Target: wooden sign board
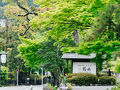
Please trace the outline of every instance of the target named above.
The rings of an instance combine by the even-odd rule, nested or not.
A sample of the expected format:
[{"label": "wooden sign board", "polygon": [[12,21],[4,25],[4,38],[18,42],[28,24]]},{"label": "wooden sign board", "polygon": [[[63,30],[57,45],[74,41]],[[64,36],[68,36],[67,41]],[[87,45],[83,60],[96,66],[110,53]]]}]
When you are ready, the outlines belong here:
[{"label": "wooden sign board", "polygon": [[96,63],[86,62],[73,62],[73,71],[72,69],[73,73],[90,73],[96,75]]}]

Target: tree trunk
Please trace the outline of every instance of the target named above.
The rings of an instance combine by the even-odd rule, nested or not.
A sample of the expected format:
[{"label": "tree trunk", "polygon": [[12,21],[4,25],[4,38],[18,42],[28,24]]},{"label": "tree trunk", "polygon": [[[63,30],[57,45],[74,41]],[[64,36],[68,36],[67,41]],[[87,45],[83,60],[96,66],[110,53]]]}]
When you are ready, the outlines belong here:
[{"label": "tree trunk", "polygon": [[6,24],[5,37],[5,52],[7,52],[7,48],[8,40],[8,19],[6,19]]},{"label": "tree trunk", "polygon": [[77,44],[79,43],[79,35],[77,30],[74,30],[73,33],[74,42]]}]

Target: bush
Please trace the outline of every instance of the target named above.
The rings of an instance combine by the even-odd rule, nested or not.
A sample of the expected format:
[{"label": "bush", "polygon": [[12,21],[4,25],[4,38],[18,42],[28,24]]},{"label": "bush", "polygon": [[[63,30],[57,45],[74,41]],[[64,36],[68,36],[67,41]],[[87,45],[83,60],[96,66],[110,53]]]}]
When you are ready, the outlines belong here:
[{"label": "bush", "polygon": [[42,76],[40,75],[34,74],[30,74],[30,79],[33,80],[36,78],[37,80],[41,80],[42,78]]},{"label": "bush", "polygon": [[11,80],[16,80],[16,72],[8,72],[8,79]]},{"label": "bush", "polygon": [[118,84],[118,85],[111,88],[111,90],[120,90],[120,84]]},{"label": "bush", "polygon": [[97,83],[101,84],[110,85],[115,85],[116,83],[116,78],[113,76],[103,76],[99,77],[99,82]]},{"label": "bush", "polygon": [[70,83],[81,86],[84,85],[88,86],[92,84],[96,84],[98,80],[96,76],[97,75],[95,75],[88,73],[73,73],[75,74],[71,74],[67,76],[66,77],[66,82]]},{"label": "bush", "polygon": [[67,83],[67,85],[69,89],[70,90],[72,90],[72,85],[69,83]]},{"label": "bush", "polygon": [[98,77],[107,76],[108,76],[108,74],[104,74],[100,73],[99,72]]},{"label": "bush", "polygon": [[6,84],[8,80],[8,68],[4,66],[2,66],[1,69],[1,81],[0,81],[2,85],[6,85]]},{"label": "bush", "polygon": [[56,85],[55,87],[48,83],[45,85],[44,86],[43,90],[57,90],[57,89]]}]

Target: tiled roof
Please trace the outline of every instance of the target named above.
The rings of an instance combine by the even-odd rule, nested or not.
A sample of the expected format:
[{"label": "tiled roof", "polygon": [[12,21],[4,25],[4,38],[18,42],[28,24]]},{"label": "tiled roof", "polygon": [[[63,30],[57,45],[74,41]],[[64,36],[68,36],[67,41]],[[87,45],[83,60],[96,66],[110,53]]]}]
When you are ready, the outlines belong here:
[{"label": "tiled roof", "polygon": [[64,55],[63,53],[62,59],[91,59],[95,57],[96,55],[97,54],[84,55],[79,55],[75,53],[65,53]]}]

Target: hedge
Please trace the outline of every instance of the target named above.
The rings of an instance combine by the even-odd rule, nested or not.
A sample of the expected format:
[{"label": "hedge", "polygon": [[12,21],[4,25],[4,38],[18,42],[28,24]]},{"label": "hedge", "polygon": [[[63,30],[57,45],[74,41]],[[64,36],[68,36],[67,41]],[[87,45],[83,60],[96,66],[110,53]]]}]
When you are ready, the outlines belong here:
[{"label": "hedge", "polygon": [[73,73],[75,74],[71,74],[67,76],[66,77],[66,82],[70,83],[81,86],[84,85],[88,86],[92,84],[96,84],[98,80],[96,75],[95,75],[88,73]]},{"label": "hedge", "polygon": [[88,73],[72,73],[74,74],[67,75],[66,78],[66,82],[81,86],[84,85],[88,86],[91,85],[97,84],[106,85],[116,85],[116,81],[117,81],[115,77],[114,76],[110,76],[102,75],[102,74],[98,77],[95,75]]},{"label": "hedge", "polygon": [[107,76],[108,76],[108,74],[104,74],[100,73],[99,72],[98,77]]},{"label": "hedge", "polygon": [[116,78],[113,76],[103,76],[99,77],[99,82],[97,83],[101,84],[110,85],[115,85],[116,83]]}]

